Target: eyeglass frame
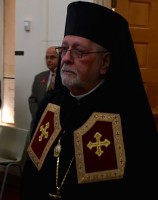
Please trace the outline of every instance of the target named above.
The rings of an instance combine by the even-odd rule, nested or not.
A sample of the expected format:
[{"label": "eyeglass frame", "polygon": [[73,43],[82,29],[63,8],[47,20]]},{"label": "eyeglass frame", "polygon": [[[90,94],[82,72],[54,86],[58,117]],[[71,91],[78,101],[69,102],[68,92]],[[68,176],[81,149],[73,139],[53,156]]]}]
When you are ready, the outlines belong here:
[{"label": "eyeglass frame", "polygon": [[[66,47],[61,47],[63,46],[59,47],[56,47],[56,50],[59,55],[61,55],[61,58],[66,55],[67,52],[69,51],[72,57],[75,58],[81,58],[85,55],[96,53],[107,53],[108,51],[107,50],[103,51],[96,51],[86,52],[76,49],[69,49]],[[64,50],[64,51],[61,50],[65,49]]]},{"label": "eyeglass frame", "polygon": [[46,60],[53,60],[59,58],[53,55],[47,56],[46,54],[45,59]]}]

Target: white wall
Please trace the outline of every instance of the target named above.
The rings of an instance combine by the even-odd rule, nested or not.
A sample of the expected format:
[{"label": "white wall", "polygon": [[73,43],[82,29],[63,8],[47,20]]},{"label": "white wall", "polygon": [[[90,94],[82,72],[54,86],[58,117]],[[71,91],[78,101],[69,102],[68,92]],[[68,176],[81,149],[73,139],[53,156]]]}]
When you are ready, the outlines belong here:
[{"label": "white wall", "polygon": [[[31,118],[28,105],[28,98],[31,92],[32,83],[35,75],[36,74],[46,69],[44,56],[46,48],[51,45],[60,45],[63,38],[65,20],[66,16],[66,10],[69,3],[75,1],[69,0],[16,0],[16,17],[15,28],[16,32],[15,45],[15,51],[24,51],[24,56],[15,56],[15,126],[23,128],[29,129]],[[24,20],[31,20],[31,31],[27,33],[24,29]],[[92,0],[88,1],[92,3]]]}]

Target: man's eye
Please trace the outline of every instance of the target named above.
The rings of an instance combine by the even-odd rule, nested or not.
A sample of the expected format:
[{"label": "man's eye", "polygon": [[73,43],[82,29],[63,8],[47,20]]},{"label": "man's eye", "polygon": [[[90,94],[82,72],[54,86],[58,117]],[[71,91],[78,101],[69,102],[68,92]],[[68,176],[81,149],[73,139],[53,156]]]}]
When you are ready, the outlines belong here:
[{"label": "man's eye", "polygon": [[63,46],[61,51],[63,52],[67,52],[68,48],[64,47]]},{"label": "man's eye", "polygon": [[77,54],[83,54],[83,51],[76,49],[74,49],[74,52]]}]

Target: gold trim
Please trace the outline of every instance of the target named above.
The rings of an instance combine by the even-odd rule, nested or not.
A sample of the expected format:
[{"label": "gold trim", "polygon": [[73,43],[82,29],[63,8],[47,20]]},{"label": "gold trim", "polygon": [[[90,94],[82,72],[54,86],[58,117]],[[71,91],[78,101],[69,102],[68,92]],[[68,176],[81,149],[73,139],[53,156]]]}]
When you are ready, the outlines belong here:
[{"label": "gold trim", "polygon": [[[119,114],[107,113],[102,113],[94,112],[83,126],[78,129],[74,132],[75,155],[77,171],[78,181],[79,184],[92,182],[96,182],[106,180],[118,179],[123,177],[124,173],[125,163],[126,161],[124,147],[122,132],[120,115]],[[117,163],[118,168],[116,169],[102,171],[89,173],[86,173],[85,168],[83,145],[82,136],[85,134],[92,128],[96,121],[103,121],[112,122],[113,135],[114,141],[115,151]],[[102,145],[110,145],[110,141],[105,140]],[[97,134],[97,138],[99,136],[98,132]]]},{"label": "gold trim", "polygon": [[[59,120],[60,107],[54,104],[49,103],[45,109],[39,122],[34,135],[31,141],[27,150],[30,157],[33,162],[37,168],[39,170],[40,170],[46,157],[48,152],[55,140],[59,134],[61,130],[60,119]],[[33,144],[35,138],[37,138],[36,135],[38,132],[39,128],[40,130],[41,124],[46,115],[48,111],[50,111],[54,113],[54,121],[51,121],[53,119],[48,119],[51,120],[46,124],[54,123],[54,131],[51,135],[51,136],[48,141],[43,150],[42,155],[39,160],[36,154],[32,148],[32,144]],[[38,143],[40,147],[41,141],[41,140],[36,141],[38,142]],[[45,127],[45,131],[46,133],[46,129]],[[43,128],[43,125],[42,126]]]}]

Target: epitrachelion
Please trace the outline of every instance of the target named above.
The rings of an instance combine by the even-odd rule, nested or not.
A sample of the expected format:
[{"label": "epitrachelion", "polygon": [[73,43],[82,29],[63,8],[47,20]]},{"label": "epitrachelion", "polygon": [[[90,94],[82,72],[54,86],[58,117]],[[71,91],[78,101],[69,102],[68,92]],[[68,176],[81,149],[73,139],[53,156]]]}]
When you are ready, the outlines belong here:
[{"label": "epitrachelion", "polygon": [[79,184],[85,183],[102,181],[114,179],[119,179],[123,177],[124,173],[125,163],[126,161],[124,147],[122,132],[120,114],[104,113],[100,113],[94,112],[90,117],[84,125],[74,132],[75,155],[77,171],[78,181]]}]

